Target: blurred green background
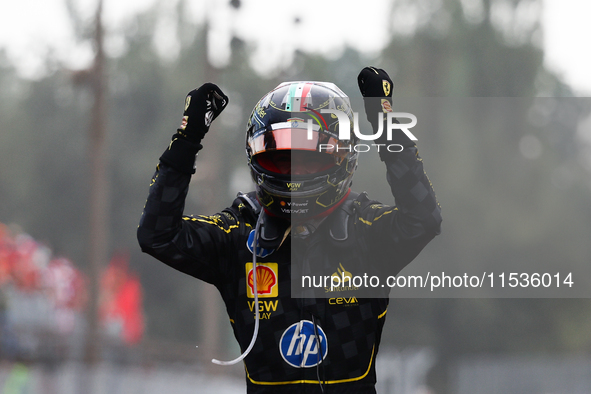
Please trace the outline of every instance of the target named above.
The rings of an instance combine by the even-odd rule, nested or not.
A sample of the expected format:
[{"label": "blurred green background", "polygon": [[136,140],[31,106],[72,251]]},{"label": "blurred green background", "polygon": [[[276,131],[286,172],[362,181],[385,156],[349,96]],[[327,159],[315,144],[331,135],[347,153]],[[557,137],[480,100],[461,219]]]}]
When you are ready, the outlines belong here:
[{"label": "blurred green background", "polygon": [[[257,99],[284,80],[324,80],[334,82],[354,100],[360,101],[356,78],[362,67],[372,64],[388,71],[394,81],[394,109],[402,108],[406,99],[435,98],[461,104],[475,97],[513,98],[515,104],[505,111],[483,110],[461,118],[452,116],[416,126],[420,152],[443,209],[443,231],[417,259],[444,267],[481,267],[481,271],[519,266],[553,268],[566,262],[582,266],[591,264],[591,229],[590,100],[575,97],[574,90],[545,67],[539,36],[543,30],[538,20],[526,23],[521,9],[526,4],[540,4],[539,0],[509,0],[505,25],[495,24],[489,11],[501,1],[485,0],[481,18],[469,17],[461,0],[419,1],[417,23],[410,34],[391,29],[384,50],[370,54],[348,47],[334,54],[298,50],[273,69],[257,73],[252,67],[265,62],[256,42],[233,36],[228,64],[212,64],[211,55],[217,50],[212,26],[221,21],[210,18],[199,24],[184,17],[184,2],[179,2],[169,29],[176,31],[175,48],[157,50],[154,41],[160,13],[157,5],[135,16],[118,34],[124,44],[116,56],[106,56],[106,146],[105,223],[107,231],[104,267],[112,255],[121,252],[128,256],[130,269],[138,274],[143,289],[144,339],[115,358],[133,364],[186,362],[197,370],[216,375],[227,372],[209,366],[207,357],[230,358],[238,354],[222,304],[207,285],[176,272],[140,252],[134,235],[157,160],[178,126],[186,93],[206,81],[216,82],[230,98],[230,105],[205,138],[186,206],[186,213],[214,213],[229,205],[237,191],[251,188],[244,150],[245,123]],[[45,244],[54,255],[68,257],[82,272],[90,272],[90,201],[93,179],[89,157],[93,147],[89,139],[95,95],[92,86],[93,70],[70,70],[48,53],[46,59],[46,73],[34,79],[25,79],[0,47],[0,222]],[[391,302],[382,344],[386,352],[427,348],[434,361],[424,368],[423,390],[440,393],[462,392],[460,367],[475,357],[491,358],[506,366],[505,357],[552,360],[576,357],[585,365],[591,357],[591,302],[587,299],[446,299],[398,299]],[[389,203],[383,170],[375,153],[364,154],[353,185]],[[270,11],[261,9],[261,19],[252,24],[265,24],[269,34],[281,34],[306,20],[306,11],[277,17]],[[93,20],[79,19],[74,11],[71,19],[78,28],[79,40],[97,46],[93,33]],[[217,7],[228,7],[236,21],[241,18],[241,1],[218,3]],[[385,11],[395,19],[411,3],[393,2]],[[329,30],[331,18],[327,14],[327,26],[318,26],[318,41]],[[52,356],[56,366],[71,356]],[[383,392],[411,393],[397,386]],[[35,353],[26,360],[33,365],[40,361]],[[240,379],[241,366],[229,370]],[[115,359],[103,353],[99,359]]]}]

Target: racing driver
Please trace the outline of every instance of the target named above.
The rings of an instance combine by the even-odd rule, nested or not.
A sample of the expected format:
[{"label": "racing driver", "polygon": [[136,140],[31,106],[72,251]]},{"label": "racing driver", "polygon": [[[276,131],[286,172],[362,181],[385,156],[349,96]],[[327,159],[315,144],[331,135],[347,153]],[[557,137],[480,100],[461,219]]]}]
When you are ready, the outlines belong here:
[{"label": "racing driver", "polygon": [[387,114],[392,112],[392,81],[384,70],[367,66],[359,74],[358,81],[368,119],[377,137],[375,141],[396,205],[385,205],[350,190],[352,178],[357,167],[359,135],[344,131],[355,129],[356,123],[348,96],[333,83],[307,81],[282,83],[263,97],[255,106],[247,122],[246,151],[255,191],[239,194],[230,206],[213,215],[185,216],[184,204],[192,174],[199,170],[196,158],[211,124],[228,104],[228,97],[215,84],[207,83],[187,94],[182,122],[159,161],[138,230],[138,239],[142,250],[171,267],[215,286],[223,298],[234,335],[244,354],[231,362],[213,361],[219,364],[244,362],[248,393],[327,393],[356,394],[375,393],[375,364],[389,301],[387,292],[367,296],[349,283],[324,296],[318,293],[295,292],[296,273],[329,272],[346,279],[359,270],[394,275],[411,262],[440,230],[441,211],[413,139],[398,130],[386,130]]}]

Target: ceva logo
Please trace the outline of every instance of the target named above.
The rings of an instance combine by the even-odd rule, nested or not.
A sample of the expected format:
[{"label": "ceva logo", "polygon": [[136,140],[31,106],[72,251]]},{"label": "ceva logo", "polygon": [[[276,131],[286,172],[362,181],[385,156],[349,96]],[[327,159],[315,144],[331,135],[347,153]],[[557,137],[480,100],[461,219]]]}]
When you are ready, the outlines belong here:
[{"label": "ceva logo", "polygon": [[282,358],[291,366],[297,368],[309,368],[318,365],[326,356],[328,352],[328,347],[327,338],[321,327],[317,325],[318,338],[315,334],[314,323],[307,320],[303,320],[293,324],[285,330],[281,338],[279,346]]}]

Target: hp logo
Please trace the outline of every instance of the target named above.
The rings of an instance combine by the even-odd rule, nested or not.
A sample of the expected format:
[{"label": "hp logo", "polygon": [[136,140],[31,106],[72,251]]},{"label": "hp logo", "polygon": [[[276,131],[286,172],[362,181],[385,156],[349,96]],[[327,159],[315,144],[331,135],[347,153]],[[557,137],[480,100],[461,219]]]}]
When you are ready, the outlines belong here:
[{"label": "hp logo", "polygon": [[[315,335],[314,325],[311,321],[304,320],[293,324],[285,330],[281,338],[279,346],[281,355],[286,362],[290,365],[297,368],[307,368],[316,366],[325,358],[328,352],[328,347],[326,335],[320,326],[317,326],[318,338]],[[318,345],[320,343],[320,350]]]}]

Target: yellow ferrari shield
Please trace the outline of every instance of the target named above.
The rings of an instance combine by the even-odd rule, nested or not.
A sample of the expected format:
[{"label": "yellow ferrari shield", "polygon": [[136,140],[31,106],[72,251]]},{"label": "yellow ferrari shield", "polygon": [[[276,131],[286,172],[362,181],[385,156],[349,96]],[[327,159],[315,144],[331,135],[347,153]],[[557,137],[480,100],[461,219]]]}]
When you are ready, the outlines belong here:
[{"label": "yellow ferrari shield", "polygon": [[383,80],[383,89],[385,97],[387,97],[390,95],[391,89],[391,85],[388,80]]}]

